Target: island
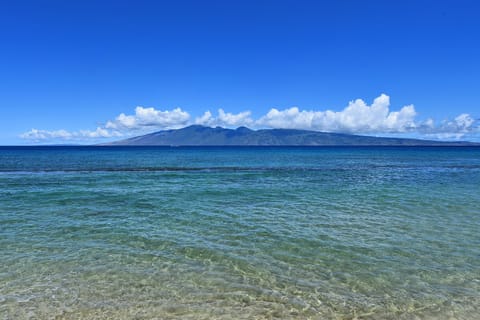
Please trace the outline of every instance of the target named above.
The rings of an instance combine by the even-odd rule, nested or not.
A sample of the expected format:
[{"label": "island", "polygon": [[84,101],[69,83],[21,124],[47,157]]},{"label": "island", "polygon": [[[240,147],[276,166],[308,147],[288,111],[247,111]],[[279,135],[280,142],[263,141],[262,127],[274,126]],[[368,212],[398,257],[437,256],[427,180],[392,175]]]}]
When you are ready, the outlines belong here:
[{"label": "island", "polygon": [[200,125],[193,125],[178,129],[164,130],[148,134],[103,144],[101,145],[120,146],[479,146],[480,144],[466,141],[443,141],[401,138],[368,136],[339,133],[321,132],[305,130],[287,129],[265,129],[253,130],[246,127],[240,127],[236,129],[231,129],[219,127],[212,128]]}]

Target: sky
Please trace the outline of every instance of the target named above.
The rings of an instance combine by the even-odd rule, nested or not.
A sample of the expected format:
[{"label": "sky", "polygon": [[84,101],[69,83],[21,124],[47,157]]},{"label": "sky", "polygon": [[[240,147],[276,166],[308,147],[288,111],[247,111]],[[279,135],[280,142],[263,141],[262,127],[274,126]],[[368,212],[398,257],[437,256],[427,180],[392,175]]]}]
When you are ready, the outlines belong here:
[{"label": "sky", "polygon": [[291,128],[381,136],[400,136],[432,139],[480,141],[480,4],[476,1],[409,1],[342,0],[332,1],[140,1],[21,1],[0,1],[0,145],[71,143],[87,144],[121,139],[134,135],[197,124],[235,128],[242,125],[254,128]]}]

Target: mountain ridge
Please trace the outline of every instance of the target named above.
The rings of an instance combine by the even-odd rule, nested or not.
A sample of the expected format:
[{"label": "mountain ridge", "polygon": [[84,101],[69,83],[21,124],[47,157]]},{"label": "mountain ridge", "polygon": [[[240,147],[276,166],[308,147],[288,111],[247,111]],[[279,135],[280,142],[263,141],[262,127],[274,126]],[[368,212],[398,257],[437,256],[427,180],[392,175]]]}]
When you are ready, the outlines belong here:
[{"label": "mountain ridge", "polygon": [[321,132],[295,129],[263,129],[255,130],[245,127],[240,127],[233,129],[218,127],[213,128],[200,125],[192,125],[179,129],[164,130],[113,142],[101,144],[105,146],[166,146],[480,146],[480,144],[466,141],[440,141],[405,138],[378,137],[338,133]]}]

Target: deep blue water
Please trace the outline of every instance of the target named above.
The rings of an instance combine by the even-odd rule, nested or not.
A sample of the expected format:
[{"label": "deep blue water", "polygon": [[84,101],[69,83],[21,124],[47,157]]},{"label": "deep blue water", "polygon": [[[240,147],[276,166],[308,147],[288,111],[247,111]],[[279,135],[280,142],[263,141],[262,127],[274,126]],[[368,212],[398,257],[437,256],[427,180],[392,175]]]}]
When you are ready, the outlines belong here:
[{"label": "deep blue water", "polygon": [[11,319],[85,318],[92,319],[126,318],[195,319],[338,319],[368,318],[377,319],[480,319],[480,148],[468,147],[190,147],[0,147],[0,318]]}]

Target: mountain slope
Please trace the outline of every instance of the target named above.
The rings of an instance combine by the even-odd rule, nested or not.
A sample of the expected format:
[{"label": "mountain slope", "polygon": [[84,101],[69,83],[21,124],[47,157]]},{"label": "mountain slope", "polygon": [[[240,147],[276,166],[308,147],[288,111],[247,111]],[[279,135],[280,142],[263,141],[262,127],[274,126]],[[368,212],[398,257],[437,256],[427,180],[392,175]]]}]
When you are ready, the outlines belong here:
[{"label": "mountain slope", "polygon": [[445,142],[413,139],[387,138],[331,133],[289,129],[274,129],[252,130],[245,127],[241,127],[236,129],[227,129],[218,127],[214,128],[206,127],[198,125],[193,125],[181,129],[160,131],[148,134],[110,143],[103,145],[138,146],[249,146],[295,146],[351,146],[355,145],[364,146],[382,145],[387,146],[408,146],[473,145],[477,144],[466,142]]}]

